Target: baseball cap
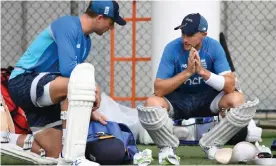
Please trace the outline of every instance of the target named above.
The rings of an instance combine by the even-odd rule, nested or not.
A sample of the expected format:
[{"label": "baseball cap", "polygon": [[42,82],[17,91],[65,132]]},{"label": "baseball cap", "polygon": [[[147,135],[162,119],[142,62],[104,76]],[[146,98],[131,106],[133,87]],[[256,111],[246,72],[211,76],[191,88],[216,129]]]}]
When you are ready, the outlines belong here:
[{"label": "baseball cap", "polygon": [[117,2],[112,0],[113,1],[107,0],[104,1],[92,0],[91,3],[90,9],[94,12],[98,14],[106,16],[111,18],[115,22],[120,25],[125,25],[126,23],[126,22],[119,14],[119,6]]},{"label": "baseball cap", "polygon": [[198,13],[194,13],[192,14],[186,15],[182,21],[181,25],[178,26],[173,29],[176,30],[181,29],[182,33],[182,34],[191,35],[192,35],[198,32],[207,32],[208,28],[208,24],[206,19]]}]

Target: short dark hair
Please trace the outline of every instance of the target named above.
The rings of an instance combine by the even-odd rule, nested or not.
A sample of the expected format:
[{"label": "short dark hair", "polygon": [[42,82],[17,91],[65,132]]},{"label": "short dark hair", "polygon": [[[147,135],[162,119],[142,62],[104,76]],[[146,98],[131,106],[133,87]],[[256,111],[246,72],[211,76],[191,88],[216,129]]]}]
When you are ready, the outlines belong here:
[{"label": "short dark hair", "polygon": [[86,14],[93,18],[99,15],[93,11],[92,12],[91,6],[92,2],[91,0],[85,12],[85,14]]}]

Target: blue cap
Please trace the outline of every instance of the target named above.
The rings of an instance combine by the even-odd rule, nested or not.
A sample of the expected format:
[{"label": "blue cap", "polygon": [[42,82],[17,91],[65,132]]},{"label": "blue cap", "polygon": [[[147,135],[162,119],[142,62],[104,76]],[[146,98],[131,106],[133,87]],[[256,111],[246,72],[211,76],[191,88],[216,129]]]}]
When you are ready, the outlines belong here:
[{"label": "blue cap", "polygon": [[115,22],[120,25],[125,25],[126,23],[126,21],[120,16],[119,15],[119,6],[117,2],[115,1],[106,0],[104,1],[92,0],[91,3],[90,9],[97,14],[103,15],[111,18]]},{"label": "blue cap", "polygon": [[182,34],[191,35],[192,35],[198,32],[207,32],[208,28],[208,24],[206,19],[198,13],[194,14],[190,14],[183,18],[181,25],[178,26],[173,29],[176,30],[181,29],[182,33]]}]

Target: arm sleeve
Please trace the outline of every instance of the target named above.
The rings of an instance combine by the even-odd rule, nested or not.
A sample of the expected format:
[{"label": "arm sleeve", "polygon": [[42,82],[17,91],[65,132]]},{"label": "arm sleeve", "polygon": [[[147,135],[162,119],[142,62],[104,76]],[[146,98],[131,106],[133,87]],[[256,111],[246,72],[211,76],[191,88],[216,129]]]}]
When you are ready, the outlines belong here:
[{"label": "arm sleeve", "polygon": [[57,20],[51,24],[51,29],[57,45],[59,64],[59,70],[62,76],[66,77],[70,77],[72,71],[79,62],[78,61],[78,56],[75,49],[76,48],[77,36],[78,36],[77,32],[77,27],[74,23],[74,22],[66,20]]},{"label": "arm sleeve", "polygon": [[171,78],[173,76],[174,72],[175,64],[174,60],[173,51],[172,47],[169,45],[168,44],[165,48],[160,61],[158,69],[156,78],[165,79]]},{"label": "arm sleeve", "polygon": [[214,56],[214,70],[215,74],[223,74],[225,72],[231,72],[231,70],[229,64],[227,60],[226,55],[221,45],[216,41],[214,41],[214,45],[212,49],[212,53]]}]

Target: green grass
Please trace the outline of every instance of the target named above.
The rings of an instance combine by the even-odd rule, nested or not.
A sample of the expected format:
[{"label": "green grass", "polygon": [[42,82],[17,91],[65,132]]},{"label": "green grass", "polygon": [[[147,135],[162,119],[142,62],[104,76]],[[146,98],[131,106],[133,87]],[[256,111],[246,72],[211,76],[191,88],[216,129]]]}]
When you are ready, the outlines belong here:
[{"label": "green grass", "polygon": [[[181,158],[181,165],[212,165],[217,164],[216,161],[206,159],[206,158],[203,151],[201,150],[199,146],[181,146],[177,149],[177,153]],[[1,154],[1,165],[31,165],[32,163],[9,156]],[[272,142],[276,137],[276,131],[271,131],[265,130],[263,133],[263,142],[260,144],[263,144],[269,147],[270,147]],[[159,150],[156,146],[150,145],[152,146],[138,145],[139,150],[141,151],[145,149],[151,149],[152,151],[153,156],[154,160],[152,163],[154,165],[158,165],[158,154]],[[276,152],[274,152],[274,155],[276,155]]]},{"label": "green grass", "polygon": [[[206,158],[204,153],[199,146],[180,146],[176,151],[177,155],[181,158],[181,165],[212,165],[217,164],[216,161],[212,160],[209,160]],[[152,150],[154,160],[152,163],[152,164],[157,165],[158,163],[158,155],[159,149],[154,146],[149,146],[139,145],[139,150],[143,150],[147,148]],[[264,138],[262,143],[260,143],[270,147],[272,142],[275,139],[273,138]],[[276,136],[276,132],[274,136],[275,138]]]}]

